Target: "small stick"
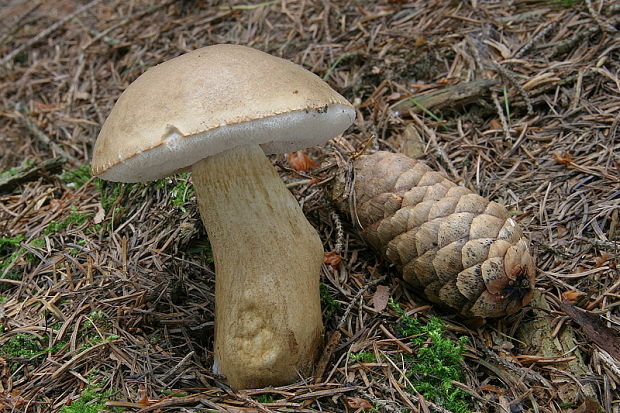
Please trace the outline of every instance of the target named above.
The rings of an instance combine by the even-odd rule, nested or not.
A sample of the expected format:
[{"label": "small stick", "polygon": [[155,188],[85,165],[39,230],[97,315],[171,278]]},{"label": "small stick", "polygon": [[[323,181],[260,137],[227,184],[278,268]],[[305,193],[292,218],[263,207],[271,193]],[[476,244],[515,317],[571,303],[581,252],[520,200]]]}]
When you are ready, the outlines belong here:
[{"label": "small stick", "polygon": [[321,382],[326,369],[328,363],[336,349],[341,337],[341,331],[335,330],[330,336],[323,350],[321,357],[318,361],[314,381],[314,383],[317,384]]},{"label": "small stick", "polygon": [[522,97],[526,105],[528,115],[533,115],[534,113],[533,107],[531,101],[527,92],[522,86],[515,78],[511,72],[499,64],[493,61],[494,68],[499,72],[501,76],[511,84],[518,92]]},{"label": "small stick", "polygon": [[0,193],[9,191],[20,184],[34,179],[38,176],[45,174],[51,174],[59,172],[65,160],[58,157],[56,158],[48,159],[40,163],[32,165],[17,167],[10,175],[6,173],[0,175]]},{"label": "small stick", "polygon": [[599,14],[595,11],[593,6],[591,0],[586,0],[587,9],[593,19],[599,26],[602,31],[609,34],[616,33],[617,29],[609,23],[603,20]]},{"label": "small stick", "polygon": [[415,97],[416,105],[412,102],[412,96],[393,105],[393,110],[402,111],[412,111],[418,113],[422,111],[421,107],[429,109],[453,106],[467,102],[479,97],[487,94],[490,88],[499,84],[499,81],[495,79],[481,79],[450,86],[434,92]]},{"label": "small stick", "polygon": [[195,352],[194,351],[190,351],[182,360],[177,363],[178,364],[163,375],[165,376],[160,377],[159,380],[163,382],[168,379],[172,375],[177,373],[184,365],[186,365],[190,358],[194,356]]},{"label": "small stick", "polygon": [[495,90],[492,94],[492,99],[495,105],[497,113],[500,119],[506,140],[509,141],[511,140],[511,136],[508,122],[506,118],[498,96]]},{"label": "small stick", "polygon": [[342,222],[339,216],[335,210],[331,209],[330,216],[334,223],[336,231],[336,243],[334,249],[337,254],[339,254],[342,252],[344,237],[344,232],[342,226]]},{"label": "small stick", "polygon": [[356,294],[351,300],[344,312],[344,313],[339,322],[336,328],[337,331],[344,326],[346,319],[353,308],[357,302],[358,299],[368,290],[372,287],[378,284],[387,279],[387,274],[381,277],[371,281],[361,288],[359,290]]},{"label": "small stick", "polygon": [[554,29],[558,21],[559,20],[553,20],[544,27],[527,42],[519,49],[518,49],[513,56],[514,59],[519,59],[525,55],[530,49],[550,32],[550,31]]},{"label": "small stick", "polygon": [[26,19],[44,3],[40,1],[35,4],[27,11],[17,18],[17,20],[6,26],[9,28],[0,37],[0,43],[4,43],[10,39],[11,35],[18,31],[20,29],[24,27],[23,21]]},{"label": "small stick", "polygon": [[[582,32],[578,32],[569,38],[558,42],[553,45],[553,49],[550,54],[550,57],[555,57],[562,54],[567,52],[573,48],[581,41],[589,38],[601,31],[601,27],[598,25],[594,25],[587,29]],[[620,23],[620,16],[609,19],[609,23],[613,28]]]}]

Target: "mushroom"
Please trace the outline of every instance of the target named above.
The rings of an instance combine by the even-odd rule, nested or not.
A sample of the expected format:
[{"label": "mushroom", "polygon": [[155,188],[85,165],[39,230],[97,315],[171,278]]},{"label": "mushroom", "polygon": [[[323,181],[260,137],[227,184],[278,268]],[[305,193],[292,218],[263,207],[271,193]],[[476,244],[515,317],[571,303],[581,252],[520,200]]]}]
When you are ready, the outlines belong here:
[{"label": "mushroom", "polygon": [[318,77],[296,64],[251,48],[237,45],[215,45],[192,51],[150,69],[129,85],[119,98],[102,128],[95,144],[92,164],[93,174],[103,179],[121,182],[138,182],[158,179],[191,167],[200,213],[211,243],[216,268],[214,372],[225,375],[230,386],[239,389],[288,384],[310,372],[322,340],[319,282],[323,250],[318,234],[306,219],[298,203],[281,180],[266,154],[291,152],[321,143],[343,132],[356,117],[351,104]]}]

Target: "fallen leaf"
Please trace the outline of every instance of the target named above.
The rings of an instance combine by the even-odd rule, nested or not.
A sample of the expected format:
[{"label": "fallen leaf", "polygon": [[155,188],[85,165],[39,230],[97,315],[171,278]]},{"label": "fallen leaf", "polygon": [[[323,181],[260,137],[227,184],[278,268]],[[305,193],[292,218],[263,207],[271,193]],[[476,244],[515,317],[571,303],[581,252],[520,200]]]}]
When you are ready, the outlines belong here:
[{"label": "fallen leaf", "polygon": [[584,295],[584,293],[576,291],[577,290],[570,290],[562,293],[562,297],[567,301],[572,304],[576,302],[578,298]]},{"label": "fallen leaf", "polygon": [[328,264],[336,268],[340,265],[341,261],[341,256],[337,253],[333,252],[329,252],[324,254],[324,263]]},{"label": "fallen leaf", "polygon": [[562,237],[566,236],[569,232],[567,227],[566,226],[558,225],[555,229],[557,233],[557,236],[561,238]]},{"label": "fallen leaf", "polygon": [[413,124],[408,124],[403,133],[403,153],[408,156],[412,158],[419,158],[423,156],[425,151],[425,144],[422,139],[419,133]]},{"label": "fallen leaf", "polygon": [[102,222],[105,218],[105,211],[100,202],[97,206],[99,208],[98,209],[93,219],[94,224],[98,224]]},{"label": "fallen leaf", "polygon": [[583,402],[577,409],[573,410],[573,413],[598,413],[603,411],[601,407],[598,402],[594,399],[590,397],[587,397]]},{"label": "fallen leaf", "polygon": [[401,98],[401,94],[397,92],[392,92],[386,99],[389,101],[393,101],[397,100]]},{"label": "fallen leaf", "polygon": [[82,91],[78,91],[75,95],[76,100],[87,100],[90,98],[90,94],[86,92]]},{"label": "fallen leaf", "polygon": [[497,394],[501,395],[505,394],[504,391],[493,385],[487,384],[489,385],[483,385],[479,387],[479,390],[492,392]]},{"label": "fallen leaf", "polygon": [[291,168],[297,171],[305,172],[311,169],[316,168],[317,164],[306,154],[302,151],[298,151],[294,153],[287,153],[285,156],[287,162]]},{"label": "fallen leaf", "polygon": [[594,268],[599,268],[604,265],[608,262],[610,258],[608,253],[606,251],[602,251],[604,252],[601,252],[601,256],[596,258],[595,260],[595,264]]},{"label": "fallen leaf", "polygon": [[341,333],[336,329],[330,336],[326,344],[323,349],[322,355],[316,365],[315,374],[315,384],[322,382],[325,371],[330,360],[340,341]]},{"label": "fallen leaf", "polygon": [[147,391],[145,386],[144,385],[140,385],[138,390],[138,394],[140,397],[139,401],[138,399],[138,404],[145,406],[149,406],[151,403],[148,397]]},{"label": "fallen leaf", "polygon": [[570,165],[573,161],[572,156],[569,154],[565,152],[561,153],[557,152],[553,152],[553,156],[556,162],[566,166]]},{"label": "fallen leaf", "polygon": [[357,409],[369,409],[373,408],[373,405],[367,400],[363,398],[359,397],[347,397],[347,403],[350,408]]},{"label": "fallen leaf", "polygon": [[389,293],[389,288],[386,286],[381,286],[381,285],[377,287],[372,299],[373,303],[373,308],[378,312],[383,311],[387,306],[390,294]]},{"label": "fallen leaf", "polygon": [[491,129],[502,129],[502,125],[500,121],[497,119],[491,119],[490,124]]},{"label": "fallen leaf", "polygon": [[64,204],[64,202],[59,199],[52,199],[49,203],[50,208],[53,210],[55,210],[63,208]]}]

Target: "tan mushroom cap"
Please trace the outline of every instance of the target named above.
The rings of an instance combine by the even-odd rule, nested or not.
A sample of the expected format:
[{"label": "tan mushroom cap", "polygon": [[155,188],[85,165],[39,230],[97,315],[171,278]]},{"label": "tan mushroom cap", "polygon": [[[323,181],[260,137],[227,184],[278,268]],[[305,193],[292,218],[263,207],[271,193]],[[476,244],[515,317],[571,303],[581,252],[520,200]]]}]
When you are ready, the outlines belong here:
[{"label": "tan mushroom cap", "polygon": [[135,182],[161,178],[193,164],[203,158],[240,145],[259,144],[267,154],[297,150],[321,143],[343,132],[355,119],[355,112],[350,103],[315,75],[298,65],[251,48],[237,45],[214,45],[195,50],[149,69],[130,85],[119,98],[102,128],[95,145],[92,165],[93,173],[105,179],[124,182]]}]

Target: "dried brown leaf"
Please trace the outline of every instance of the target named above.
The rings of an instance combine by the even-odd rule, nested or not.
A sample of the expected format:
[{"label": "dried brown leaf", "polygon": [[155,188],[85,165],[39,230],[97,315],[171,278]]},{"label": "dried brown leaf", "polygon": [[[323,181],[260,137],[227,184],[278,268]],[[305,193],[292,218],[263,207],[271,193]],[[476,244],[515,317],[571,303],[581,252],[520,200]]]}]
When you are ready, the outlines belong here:
[{"label": "dried brown leaf", "polygon": [[565,152],[559,153],[561,152],[553,152],[553,156],[556,162],[557,162],[565,166],[566,166],[570,165],[573,161],[572,156],[569,154]]},{"label": "dried brown leaf", "polygon": [[338,253],[334,252],[328,252],[324,254],[324,263],[325,263],[332,266],[336,268],[340,265],[341,261],[341,257]]},{"label": "dried brown leaf", "polygon": [[495,393],[501,395],[505,394],[505,392],[497,387],[493,385],[487,384],[488,385],[483,385],[479,387],[479,390],[483,391],[487,391]]},{"label": "dried brown leaf", "polygon": [[105,218],[105,211],[100,202],[97,206],[97,211],[93,219],[93,223],[96,224],[98,224],[102,222]]},{"label": "dried brown leaf", "polygon": [[357,409],[370,409],[374,406],[369,401],[363,398],[359,397],[347,397],[347,404],[350,408]]},{"label": "dried brown leaf", "polygon": [[387,306],[390,294],[389,293],[389,288],[386,286],[378,285],[372,299],[373,303],[373,308],[378,312],[383,311]]},{"label": "dried brown leaf", "polygon": [[576,302],[578,298],[584,295],[584,294],[585,293],[574,290],[570,290],[562,293],[562,298],[572,304]]},{"label": "dried brown leaf", "polygon": [[605,251],[602,251],[600,256],[595,258],[595,264],[594,268],[599,268],[606,264],[609,260],[610,258],[609,254]]},{"label": "dried brown leaf", "polygon": [[299,151],[292,153],[287,153],[285,156],[287,162],[291,168],[297,171],[303,172],[307,172],[311,169],[316,168],[317,164],[303,151]]}]

